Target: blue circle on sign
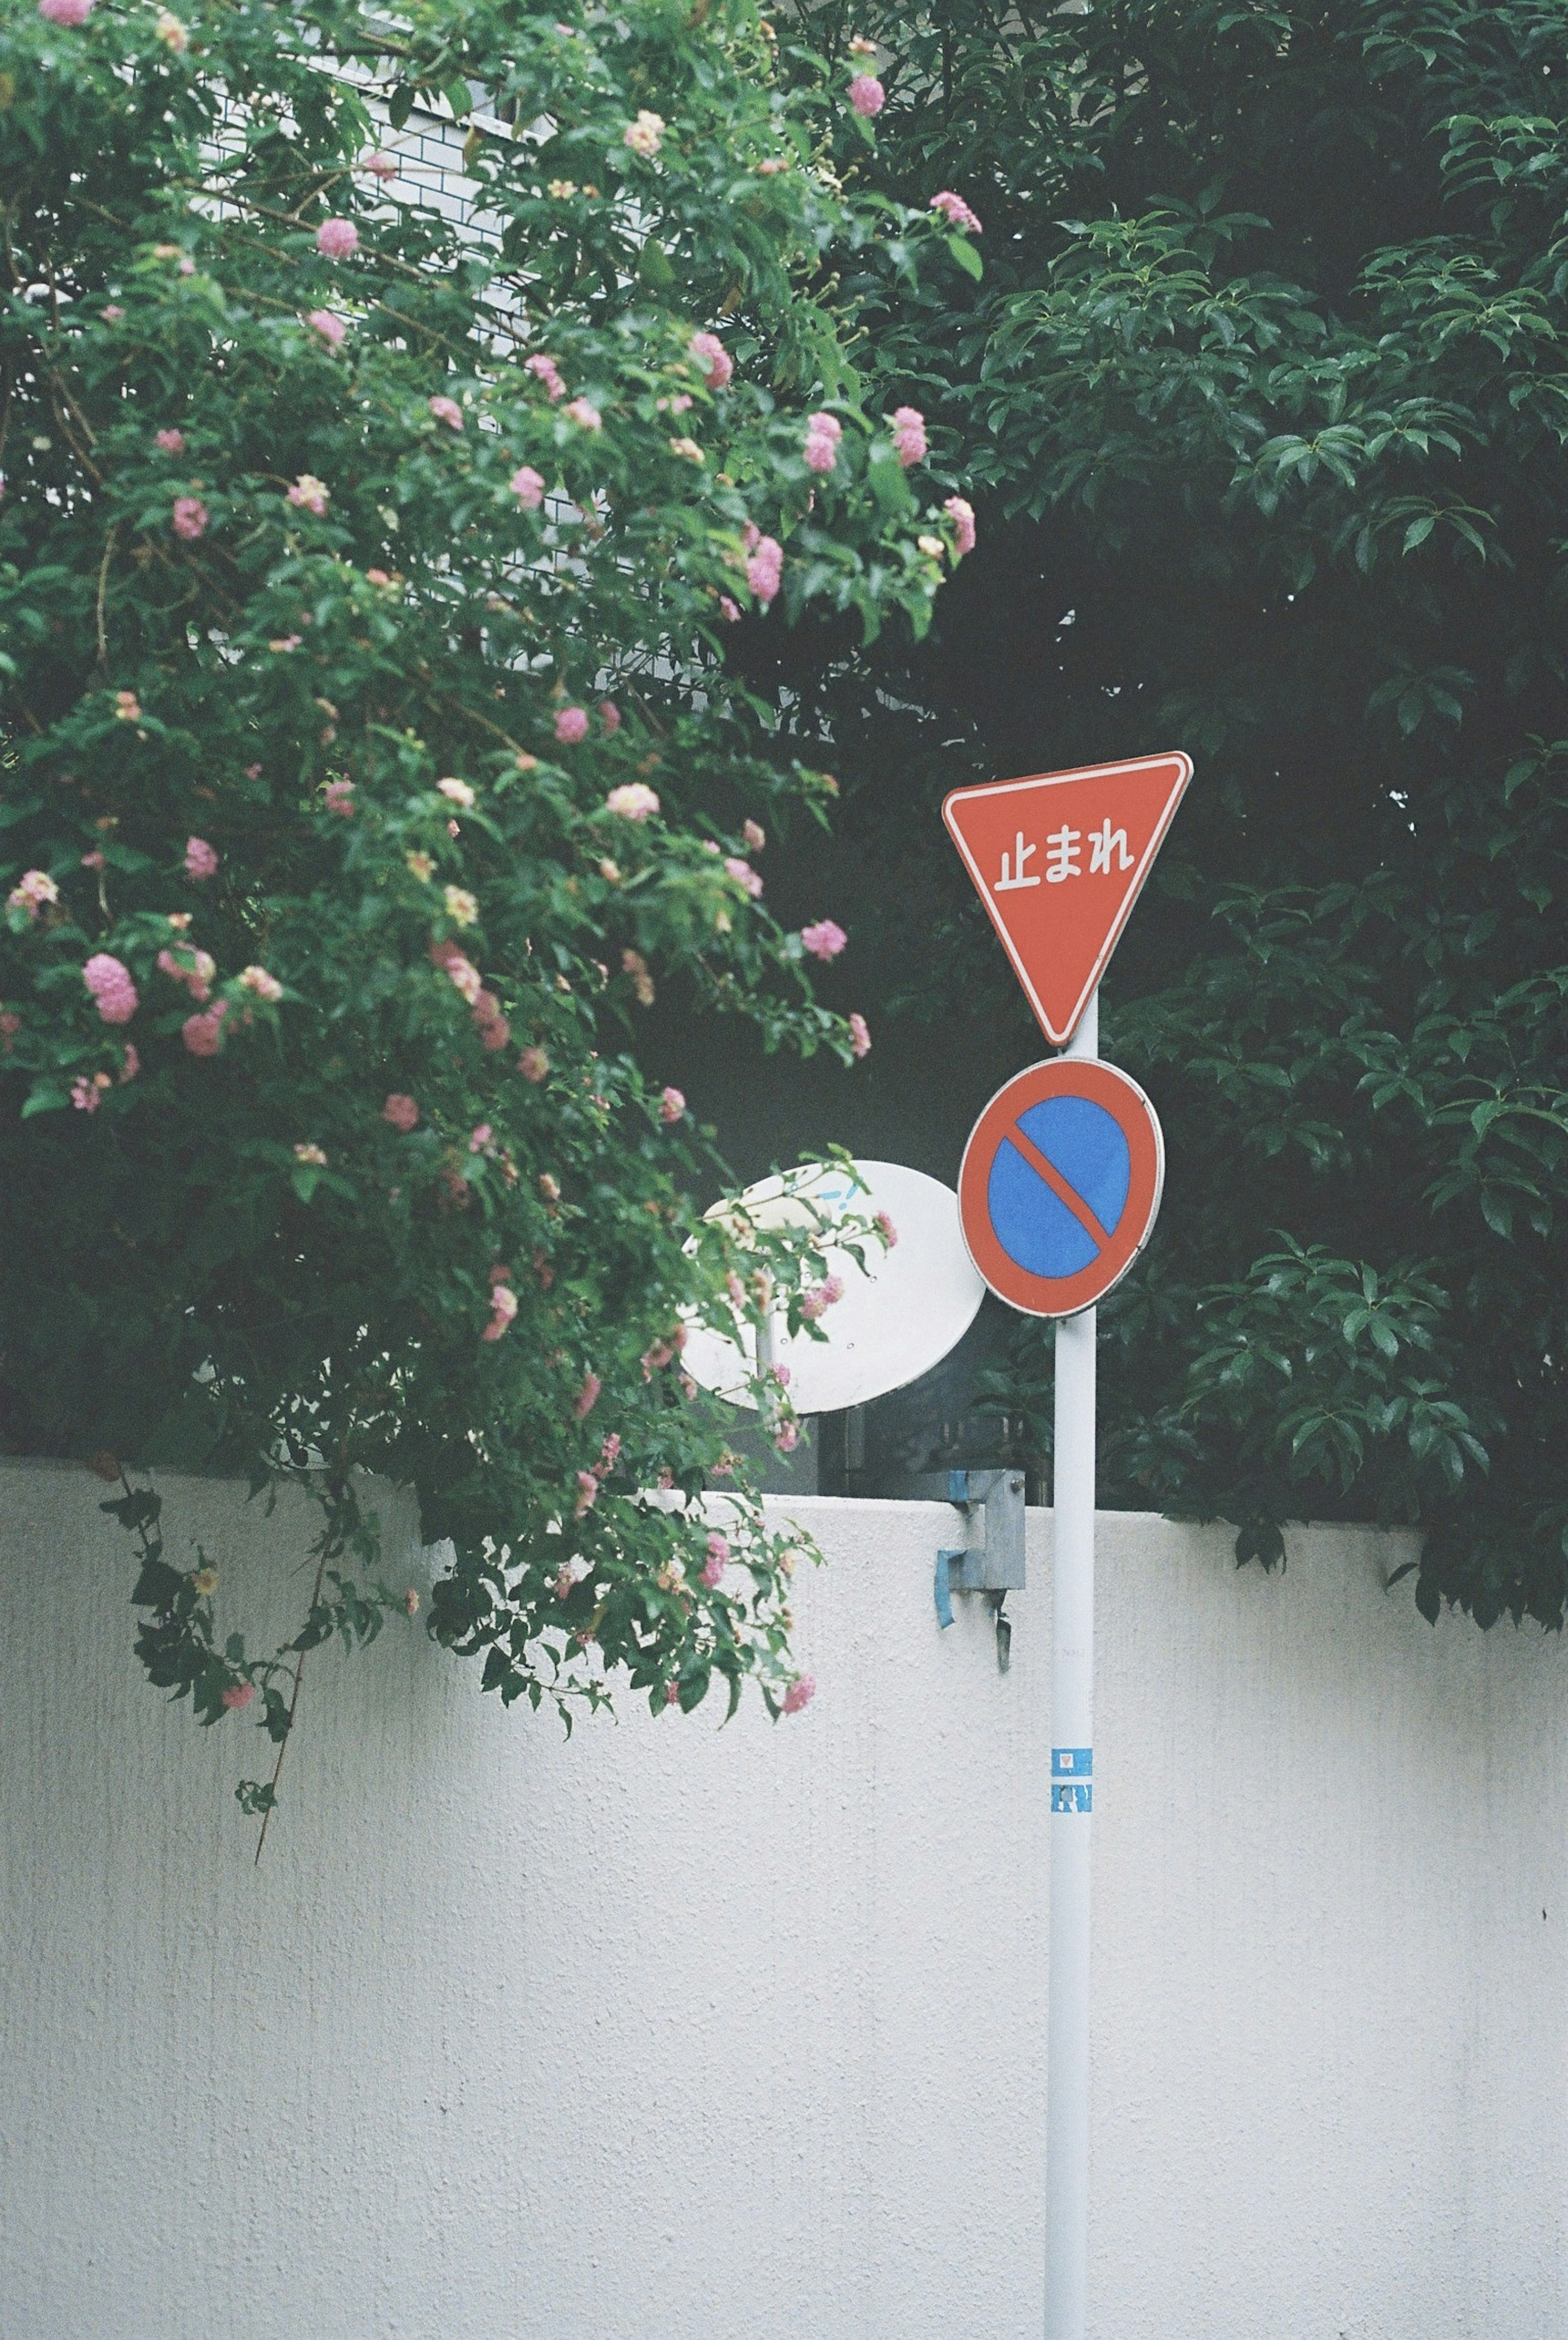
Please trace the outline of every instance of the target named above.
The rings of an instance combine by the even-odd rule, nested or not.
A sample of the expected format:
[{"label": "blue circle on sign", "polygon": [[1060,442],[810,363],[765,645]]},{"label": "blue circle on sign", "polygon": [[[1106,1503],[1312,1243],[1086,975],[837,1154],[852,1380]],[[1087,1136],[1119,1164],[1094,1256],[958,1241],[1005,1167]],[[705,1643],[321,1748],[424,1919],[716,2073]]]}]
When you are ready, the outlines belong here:
[{"label": "blue circle on sign", "polygon": [[1131,1155],[1122,1126],[1112,1114],[1087,1097],[1067,1096],[1046,1098],[1021,1114],[1016,1125],[1024,1144],[1005,1136],[997,1149],[987,1182],[987,1210],[997,1242],[1016,1265],[1041,1277],[1063,1278],[1080,1273],[1099,1256],[1103,1241],[1115,1234],[1126,1204],[1131,1176]]}]

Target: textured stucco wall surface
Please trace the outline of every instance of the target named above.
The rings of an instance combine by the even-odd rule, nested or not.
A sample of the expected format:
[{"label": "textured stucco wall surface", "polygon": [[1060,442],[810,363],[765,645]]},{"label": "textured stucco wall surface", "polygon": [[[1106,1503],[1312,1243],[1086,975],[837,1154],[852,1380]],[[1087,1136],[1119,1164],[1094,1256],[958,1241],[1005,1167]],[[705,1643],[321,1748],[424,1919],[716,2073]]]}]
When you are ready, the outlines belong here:
[{"label": "textured stucco wall surface", "polygon": [[[820,1685],[809,1714],[775,1730],[750,1706],[729,1727],[629,1710],[575,1734],[480,1697],[475,1672],[402,1630],[360,1658],[317,1657],[263,1868],[230,1790],[265,1750],[236,1723],[203,1734],[141,1682],[128,1651],[131,1556],[85,1472],[0,1464],[0,2336],[60,2340],[1036,2340],[1040,2318],[1050,1518],[1035,1514],[1007,1677],[979,1602],[939,1635],[929,1594],[938,1506],[797,1502],[831,1562],[800,1589],[800,1642]],[[1568,2330],[1568,1649],[1537,1633],[1424,1625],[1383,1576],[1407,1548],[1362,1531],[1298,1533],[1284,1577],[1235,1572],[1224,1536],[1122,1514],[1101,1520],[1091,2331],[1095,2340],[1552,2340]],[[264,1518],[221,1484],[166,1481],[171,1551],[199,1537],[237,1614],[303,1606],[303,1512]],[[384,1513],[393,1581],[425,1581],[410,1521]]]}]

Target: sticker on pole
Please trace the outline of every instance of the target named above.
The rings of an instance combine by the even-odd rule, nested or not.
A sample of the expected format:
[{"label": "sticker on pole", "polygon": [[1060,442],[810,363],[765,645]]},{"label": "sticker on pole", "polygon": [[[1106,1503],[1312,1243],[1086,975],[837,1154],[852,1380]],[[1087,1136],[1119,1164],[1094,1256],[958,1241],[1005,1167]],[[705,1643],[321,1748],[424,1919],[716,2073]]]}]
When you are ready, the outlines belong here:
[{"label": "sticker on pole", "polygon": [[945,799],[942,815],[1042,1027],[1055,1046],[1067,1045],[1103,974],[1192,775],[1191,759],[1180,752],[955,790]]},{"label": "sticker on pole", "polygon": [[1008,1080],[986,1106],[968,1140],[958,1180],[960,1221],[972,1262],[993,1294],[1019,1312],[1044,1317],[1069,1317],[1094,1304],[1118,1283],[1146,1245],[1158,1213],[1164,1177],[1164,1139],[1152,1105],[1139,1085],[1117,1068],[1092,1058],[1060,1057],[1033,1066]]}]

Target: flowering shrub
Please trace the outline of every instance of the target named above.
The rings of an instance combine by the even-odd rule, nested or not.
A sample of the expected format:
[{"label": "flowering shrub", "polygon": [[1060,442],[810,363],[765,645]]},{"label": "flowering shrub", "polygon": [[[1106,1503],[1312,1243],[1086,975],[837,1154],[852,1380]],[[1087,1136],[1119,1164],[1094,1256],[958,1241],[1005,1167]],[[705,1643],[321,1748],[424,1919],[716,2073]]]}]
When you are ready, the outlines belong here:
[{"label": "flowering shrub", "polygon": [[[418,1490],[425,1536],[452,1542],[428,1623],[503,1697],[600,1703],[618,1668],[661,1710],[755,1674],[773,1711],[805,1702],[787,1647],[786,1564],[680,1359],[685,1314],[717,1307],[739,1270],[754,1312],[781,1289],[796,1330],[824,1304],[803,1237],[737,1244],[686,1199],[710,1165],[680,1093],[643,1080],[626,1035],[662,971],[680,968],[710,1003],[759,1019],[769,1044],[864,1055],[869,1031],[814,1004],[805,962],[837,947],[830,921],[804,947],[769,916],[757,812],[830,797],[830,779],[784,762],[722,662],[725,630],[772,603],[921,630],[963,531],[921,481],[919,416],[863,411],[843,341],[856,317],[827,261],[842,245],[867,287],[908,275],[948,232],[937,215],[851,206],[813,154],[846,104],[840,83],[779,94],[771,32],[748,4],[533,15],[495,0],[432,0],[387,18],[336,0],[199,0],[180,16],[48,0],[0,24],[0,159],[8,223],[0,560],[0,711],[6,748],[0,848],[0,1436],[8,1449],[303,1476],[325,1505],[314,1588],[297,1636],[268,1653],[225,1629],[218,1573],[165,1559],[155,1495],[125,1477],[111,1506],[144,1540],[142,1657],[207,1723],[246,1710],[283,1749],[307,1651],[335,1631],[358,1642],[418,1601],[382,1583],[356,1490],[371,1471]],[[399,143],[414,107],[459,117],[479,220],[462,233],[402,175]],[[721,1566],[697,1500],[717,1484],[733,1498]],[[786,1448],[795,1429],[782,1396],[767,1413]]]}]

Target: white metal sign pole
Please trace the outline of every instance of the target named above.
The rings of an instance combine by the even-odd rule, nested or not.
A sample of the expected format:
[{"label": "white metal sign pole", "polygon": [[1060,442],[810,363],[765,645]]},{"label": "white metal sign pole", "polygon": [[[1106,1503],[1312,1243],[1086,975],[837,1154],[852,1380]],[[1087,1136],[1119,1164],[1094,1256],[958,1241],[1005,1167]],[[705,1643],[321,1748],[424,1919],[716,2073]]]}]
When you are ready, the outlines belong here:
[{"label": "white metal sign pole", "polygon": [[[1055,1358],[1054,1515],[1054,1621],[1052,1671],[1047,2122],[1045,2340],[1086,2340],[1089,2112],[1090,1849],[1093,1785],[1092,1729],[1096,1450],[1096,1308],[1057,1322]],[[1097,988],[1065,1053],[1071,1056],[1098,1057]]]}]

